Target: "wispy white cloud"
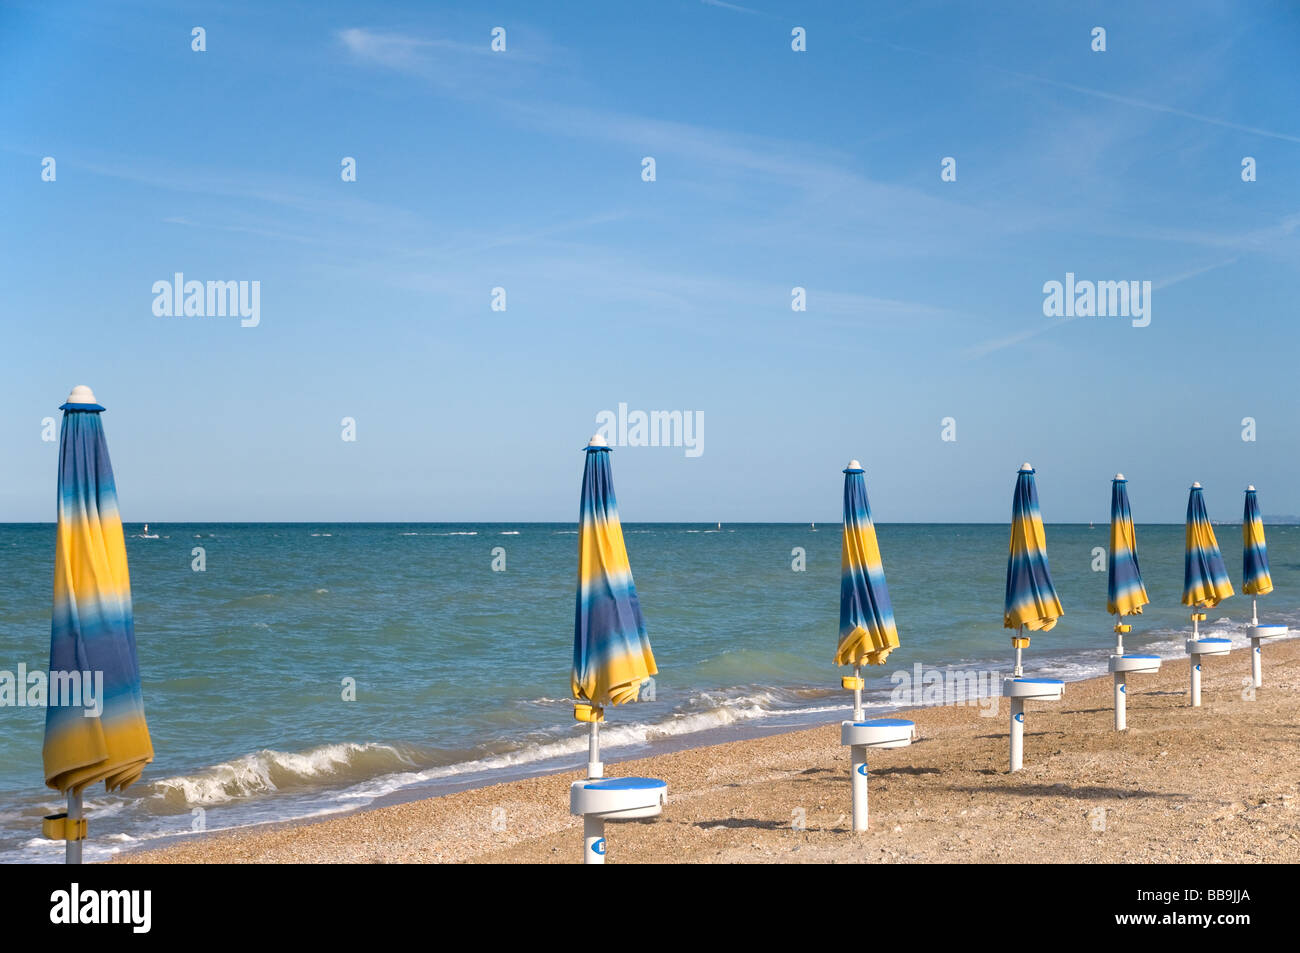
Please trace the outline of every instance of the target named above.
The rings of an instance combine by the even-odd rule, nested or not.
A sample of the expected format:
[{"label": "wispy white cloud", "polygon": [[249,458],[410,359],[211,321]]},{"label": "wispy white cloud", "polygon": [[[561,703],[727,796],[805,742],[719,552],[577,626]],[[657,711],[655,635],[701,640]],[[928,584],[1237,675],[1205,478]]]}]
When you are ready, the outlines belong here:
[{"label": "wispy white cloud", "polygon": [[1214,126],[1300,144],[1300,135],[1236,122],[1164,104],[1137,96],[1115,93],[1075,83],[1068,82],[959,57],[948,56],[915,47],[902,45],[872,37],[862,37],[865,41],[877,43],[900,52],[919,55],[997,73],[1041,85],[1057,88],[1143,110],[1170,115]]},{"label": "wispy white cloud", "polygon": [[358,59],[391,69],[408,72],[421,73],[430,65],[431,53],[448,53],[466,56],[488,55],[491,51],[487,43],[471,44],[438,38],[423,38],[388,32],[378,32],[360,28],[350,28],[339,31],[337,35],[347,50]]},{"label": "wispy white cloud", "polygon": [[1126,237],[1187,244],[1215,248],[1231,249],[1246,253],[1281,254],[1295,261],[1295,239],[1300,236],[1300,211],[1285,215],[1273,224],[1257,228],[1231,232],[1221,232],[1175,227],[1154,227],[1125,230],[1122,234]]},{"label": "wispy white cloud", "polygon": [[989,67],[1005,74],[1036,83],[1064,89],[1092,97],[1128,106],[1187,119],[1232,130],[1294,143],[1300,143],[1300,135],[1291,134],[1235,122],[1139,98],[1016,71],[1009,70],[999,67]]},{"label": "wispy white cloud", "polygon": [[327,184],[338,176],[332,168],[315,187],[307,180],[252,170],[173,165],[158,159],[99,154],[91,158],[69,159],[64,167],[89,175],[106,177],[157,191],[195,197],[195,201],[176,201],[177,211],[161,218],[165,223],[181,227],[237,232],[301,244],[353,247],[358,231],[370,231],[390,238],[395,245],[404,237],[427,235],[430,226],[422,216],[408,208],[361,199]]},{"label": "wispy white cloud", "polygon": [[699,0],[702,4],[745,14],[761,16],[768,15],[760,11],[720,0]]},{"label": "wispy white cloud", "polygon": [[421,36],[353,27],[337,31],[337,39],[352,59],[358,63],[422,78],[444,89],[471,98],[480,98],[494,89],[517,83],[523,75],[520,68],[532,68],[553,61],[556,52],[549,40],[539,34],[519,28],[507,35],[507,49],[503,52],[492,51],[490,34],[485,33],[479,42],[470,42],[442,37]]}]

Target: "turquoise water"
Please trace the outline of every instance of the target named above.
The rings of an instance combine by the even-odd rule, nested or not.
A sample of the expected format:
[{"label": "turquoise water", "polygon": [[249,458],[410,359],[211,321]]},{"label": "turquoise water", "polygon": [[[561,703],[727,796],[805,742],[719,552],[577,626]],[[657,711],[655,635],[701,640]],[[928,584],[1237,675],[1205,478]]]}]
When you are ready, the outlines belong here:
[{"label": "turquoise water", "polygon": [[[141,670],[156,759],[125,797],[89,791],[90,859],[191,830],[201,820],[208,830],[348,810],[386,798],[416,796],[585,762],[585,738],[567,699],[576,576],[576,527],[557,524],[153,524],[147,539],[137,523],[127,527]],[[629,554],[660,671],[652,701],[610,710],[603,737],[610,762],[656,747],[842,718],[848,701],[831,663],[838,628],[839,526],[627,524]],[[889,708],[890,675],[918,664],[992,671],[1010,667],[1009,633],[1000,628],[1008,528],[1002,525],[924,525],[880,525],[878,530],[902,645],[868,682],[873,708]],[[1052,632],[1034,636],[1025,663],[1033,673],[1076,679],[1103,672],[1113,639],[1105,609],[1106,573],[1093,571],[1094,548],[1107,546],[1107,526],[1048,526],[1048,552],[1066,615]],[[0,670],[45,669],[48,649],[53,526],[0,524]],[[39,818],[60,805],[42,783],[40,709],[0,707],[0,860],[61,860],[62,845],[39,840]],[[1183,527],[1139,526],[1139,553],[1152,603],[1125,646],[1181,658],[1188,613],[1181,605]],[[1269,526],[1267,538],[1276,592],[1260,599],[1261,620],[1300,625],[1300,526]],[[1210,628],[1242,644],[1251,601],[1239,594],[1210,613]],[[1240,526],[1223,525],[1217,531],[1235,586],[1241,574]],[[206,572],[190,568],[196,545],[206,551]],[[806,551],[806,572],[791,571],[795,547]],[[492,571],[496,546],[505,550],[505,572]],[[355,679],[355,701],[344,701],[344,679]]]}]

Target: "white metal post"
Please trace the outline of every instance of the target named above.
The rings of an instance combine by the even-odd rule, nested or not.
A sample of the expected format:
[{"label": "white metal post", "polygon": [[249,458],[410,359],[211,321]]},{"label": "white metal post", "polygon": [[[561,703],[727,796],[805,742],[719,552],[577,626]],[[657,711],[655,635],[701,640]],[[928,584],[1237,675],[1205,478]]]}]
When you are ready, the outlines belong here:
[{"label": "white metal post", "polygon": [[603,764],[600,759],[599,732],[599,719],[594,717],[589,724],[589,757],[587,775],[589,779],[598,779],[603,778]]},{"label": "white metal post", "polygon": [[1012,637],[1015,644],[1015,666],[1013,674],[1015,678],[1023,676],[1022,661],[1022,650],[1019,639],[1023,639],[1024,627],[1022,624],[1019,628],[1019,638]]},{"label": "white metal post", "polygon": [[[67,797],[67,817],[70,822],[79,822],[83,815],[83,799],[81,790],[69,790]],[[67,839],[65,843],[65,864],[82,864],[82,841],[78,839]],[[73,823],[68,825],[75,828],[77,824]]]},{"label": "white metal post", "polygon": [[1126,730],[1126,672],[1114,672],[1114,715],[1115,730],[1120,731]]},{"label": "white metal post", "polygon": [[[1191,666],[1190,677],[1190,683],[1191,707],[1201,707],[1201,668],[1198,654],[1189,654]],[[1200,613],[1199,607],[1194,607],[1192,618],[1194,627],[1193,642],[1199,641],[1199,622],[1198,617]]]},{"label": "white metal post", "polygon": [[[1261,642],[1259,638],[1251,637],[1251,658],[1253,687],[1257,688],[1262,687]],[[1257,609],[1257,597],[1252,595],[1252,627],[1257,627],[1259,623]]]},{"label": "white metal post", "polygon": [[862,693],[860,677],[860,665],[854,665],[854,672],[855,683],[854,694],[853,718],[855,722],[861,722],[864,718],[864,712],[862,702]]},{"label": "white metal post", "polygon": [[852,817],[852,828],[855,833],[867,831],[868,827],[868,780],[867,745],[852,745],[851,749]]},{"label": "white metal post", "polygon": [[606,843],[604,833],[604,819],[598,814],[585,814],[583,818],[584,834],[584,864],[605,864]]},{"label": "white metal post", "polygon": [[1024,699],[1017,697],[1011,697],[1010,704],[1010,771],[1014,772],[1023,769],[1023,741]]}]

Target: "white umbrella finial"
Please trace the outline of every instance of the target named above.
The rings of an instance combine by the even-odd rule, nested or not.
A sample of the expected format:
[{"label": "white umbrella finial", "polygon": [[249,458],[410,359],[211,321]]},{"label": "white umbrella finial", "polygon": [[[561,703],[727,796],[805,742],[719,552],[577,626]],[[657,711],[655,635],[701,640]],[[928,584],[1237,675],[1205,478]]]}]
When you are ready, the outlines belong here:
[{"label": "white umbrella finial", "polygon": [[849,461],[847,468],[852,470],[863,469],[859,461],[855,459]]},{"label": "white umbrella finial", "polygon": [[598,433],[591,437],[588,443],[588,447],[604,447],[608,445],[605,437]]},{"label": "white umbrella finial", "polygon": [[86,385],[75,385],[67,399],[66,403],[81,404],[96,404],[98,403],[90,387]]},{"label": "white umbrella finial", "polygon": [[1202,486],[1200,482],[1199,481],[1195,481],[1192,485],[1191,489],[1192,488],[1194,489],[1198,488],[1202,488]]},{"label": "white umbrella finial", "polygon": [[1256,491],[1256,487],[1253,485],[1248,485],[1247,490],[1248,491]]},{"label": "white umbrella finial", "polygon": [[1027,472],[1033,470],[1029,462],[1024,462],[1020,468],[1021,472]]},{"label": "white umbrella finial", "polygon": [[1126,480],[1122,472],[1117,472],[1114,478],[1116,480],[1121,480],[1119,481]]}]

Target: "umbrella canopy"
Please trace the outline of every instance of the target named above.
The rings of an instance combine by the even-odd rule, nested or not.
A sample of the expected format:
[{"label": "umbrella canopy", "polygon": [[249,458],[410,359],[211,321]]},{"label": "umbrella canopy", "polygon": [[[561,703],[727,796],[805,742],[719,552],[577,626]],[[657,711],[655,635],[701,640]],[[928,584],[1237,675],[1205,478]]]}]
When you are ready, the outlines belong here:
[{"label": "umbrella canopy", "polygon": [[900,645],[865,485],[864,471],[855,460],[844,471],[844,489],[839,642],[835,657],[835,665],[883,664],[892,650]]},{"label": "umbrella canopy", "polygon": [[610,448],[595,438],[587,450],[580,505],[579,550],[579,577],[576,603],[573,668],[571,686],[574,698],[599,706],[635,701],[642,683],[657,672],[631,572],[617,508],[610,463]]},{"label": "umbrella canopy", "polygon": [[1243,520],[1243,547],[1244,555],[1243,578],[1243,592],[1248,595],[1258,595],[1270,593],[1273,589],[1267,554],[1264,530],[1255,488],[1251,486],[1246,490]]},{"label": "umbrella canopy", "polygon": [[1136,539],[1126,486],[1127,482],[1122,474],[1117,474],[1112,485],[1110,548],[1108,563],[1108,593],[1107,612],[1121,616],[1140,613],[1149,600],[1141,575],[1136,550]]},{"label": "umbrella canopy", "polygon": [[[43,752],[46,785],[63,792],[78,792],[101,779],[109,790],[121,790],[136,780],[154,755],[144,713],[134,633],[132,604],[124,538],[113,475],[100,415],[103,410],[87,387],[77,387],[63,406],[58,485],[56,542],[50,658],[50,682]],[[102,680],[102,710],[91,718],[84,691],[81,704],[70,704],[66,693],[55,693],[56,678],[70,684],[75,672],[78,679]]]},{"label": "umbrella canopy", "polygon": [[1035,470],[1026,462],[1019,471],[1012,509],[1009,559],[1007,569],[1004,615],[1004,627],[1014,629],[1023,626],[1031,631],[1048,631],[1064,613],[1051,578],[1046,549],[1045,534],[1034,479]]},{"label": "umbrella canopy", "polygon": [[1192,484],[1187,508],[1185,538],[1186,544],[1184,589],[1181,603],[1189,606],[1214,607],[1222,600],[1234,594],[1205,505],[1200,482]]}]

